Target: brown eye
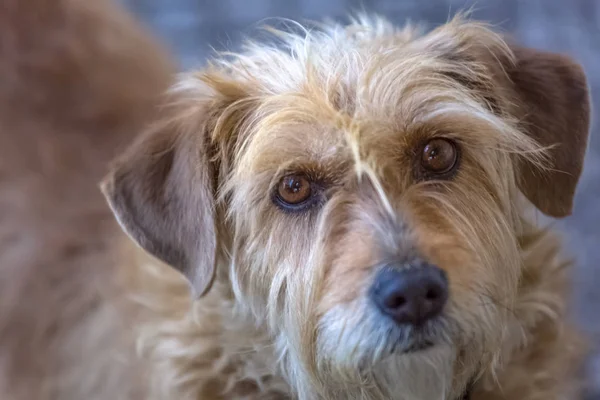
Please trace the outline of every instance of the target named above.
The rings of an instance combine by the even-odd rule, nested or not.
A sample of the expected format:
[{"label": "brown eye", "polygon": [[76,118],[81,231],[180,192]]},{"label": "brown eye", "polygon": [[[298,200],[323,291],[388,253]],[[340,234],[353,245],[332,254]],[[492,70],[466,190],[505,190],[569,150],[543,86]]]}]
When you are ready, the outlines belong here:
[{"label": "brown eye", "polygon": [[277,197],[284,206],[297,206],[307,201],[311,197],[312,191],[311,183],[304,175],[287,175],[280,182],[277,189]]},{"label": "brown eye", "polygon": [[436,174],[444,174],[449,172],[457,165],[458,153],[457,148],[454,142],[446,139],[432,139],[424,146],[421,158],[421,165],[428,172]]}]

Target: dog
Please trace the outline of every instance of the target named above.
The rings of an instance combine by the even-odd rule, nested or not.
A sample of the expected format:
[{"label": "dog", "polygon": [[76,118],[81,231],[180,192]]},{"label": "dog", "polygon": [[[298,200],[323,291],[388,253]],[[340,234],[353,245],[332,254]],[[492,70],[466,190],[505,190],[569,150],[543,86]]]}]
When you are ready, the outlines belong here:
[{"label": "dog", "polygon": [[397,28],[382,17],[364,15],[345,26],[334,23],[283,30],[269,28],[272,40],[248,41],[240,52],[216,56],[206,68],[183,75],[168,93],[154,122],[115,162],[101,186],[115,216],[135,245],[130,245],[147,283],[137,296],[151,313],[140,329],[138,344],[153,368],[151,394],[157,398],[200,399],[487,399],[574,399],[581,395],[578,368],[586,346],[565,315],[570,265],[554,232],[530,216],[532,208],[555,219],[570,215],[587,145],[591,105],[584,70],[569,57],[522,47],[484,25],[460,16],[427,33],[413,27]]},{"label": "dog", "polygon": [[126,147],[152,116],[159,99],[171,84],[176,69],[168,52],[122,8],[104,0],[0,0],[0,397],[4,400],[29,400],[134,399],[138,392],[138,367],[128,326],[138,313],[127,298],[129,291],[120,277],[118,249],[124,238],[96,184],[107,173],[109,161]]},{"label": "dog", "polygon": [[[86,2],[76,0],[20,2],[5,0],[1,21],[0,128],[0,246],[0,390],[7,399],[390,399],[576,399],[581,391],[577,371],[586,343],[565,316],[570,261],[564,256],[558,236],[529,215],[532,208],[557,219],[569,215],[583,161],[589,128],[589,96],[582,67],[565,56],[519,47],[481,24],[459,17],[427,34],[411,27],[398,29],[381,17],[361,16],[346,26],[333,23],[292,31],[271,30],[273,41],[249,42],[241,53],[220,55],[203,70],[186,74],[172,85],[173,68],[168,56],[126,14],[104,1]],[[139,132],[107,172],[106,163]],[[95,184],[106,173],[101,185],[115,221]]]}]

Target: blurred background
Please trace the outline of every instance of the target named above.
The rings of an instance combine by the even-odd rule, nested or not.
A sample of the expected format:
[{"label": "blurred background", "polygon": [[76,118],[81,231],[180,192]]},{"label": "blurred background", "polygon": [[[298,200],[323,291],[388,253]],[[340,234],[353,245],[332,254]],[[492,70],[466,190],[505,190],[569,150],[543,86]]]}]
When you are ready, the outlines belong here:
[{"label": "blurred background", "polygon": [[[593,99],[600,98],[600,0],[480,0],[475,3],[462,0],[220,0],[121,0],[143,20],[180,60],[182,69],[200,67],[211,54],[212,49],[235,49],[244,33],[248,33],[264,19],[270,17],[286,17],[301,21],[328,18],[343,19],[351,11],[364,10],[379,13],[399,24],[409,20],[432,26],[443,23],[458,10],[474,7],[474,18],[485,20],[514,35],[525,45],[569,54],[579,60],[587,71]],[[591,384],[589,400],[600,400],[600,128],[597,117],[600,113],[600,100],[595,104],[591,141],[583,176],[580,183],[574,214],[569,218],[558,223],[563,231],[571,253],[577,260],[572,316],[594,339],[594,348],[590,356],[587,371]]]}]

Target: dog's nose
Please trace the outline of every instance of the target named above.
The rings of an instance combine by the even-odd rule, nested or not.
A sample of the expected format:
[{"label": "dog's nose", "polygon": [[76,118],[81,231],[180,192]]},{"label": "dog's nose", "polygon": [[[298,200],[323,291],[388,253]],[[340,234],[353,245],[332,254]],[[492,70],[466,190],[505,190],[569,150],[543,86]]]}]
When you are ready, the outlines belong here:
[{"label": "dog's nose", "polygon": [[445,272],[436,266],[426,264],[418,267],[406,267],[402,268],[386,267],[378,273],[370,292],[371,298],[382,312],[400,324],[420,325],[440,314],[448,300],[448,282]]}]

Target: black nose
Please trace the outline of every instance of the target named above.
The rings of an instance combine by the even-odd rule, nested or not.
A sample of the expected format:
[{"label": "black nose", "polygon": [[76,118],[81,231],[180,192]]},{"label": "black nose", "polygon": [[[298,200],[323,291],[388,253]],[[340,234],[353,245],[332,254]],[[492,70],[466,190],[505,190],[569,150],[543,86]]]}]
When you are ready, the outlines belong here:
[{"label": "black nose", "polygon": [[400,324],[420,325],[440,314],[448,300],[448,282],[445,272],[435,266],[427,264],[416,267],[408,266],[399,268],[387,267],[381,270],[377,275],[370,292],[371,298],[382,312]]}]

